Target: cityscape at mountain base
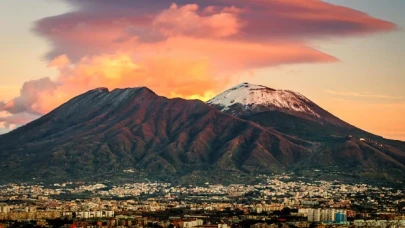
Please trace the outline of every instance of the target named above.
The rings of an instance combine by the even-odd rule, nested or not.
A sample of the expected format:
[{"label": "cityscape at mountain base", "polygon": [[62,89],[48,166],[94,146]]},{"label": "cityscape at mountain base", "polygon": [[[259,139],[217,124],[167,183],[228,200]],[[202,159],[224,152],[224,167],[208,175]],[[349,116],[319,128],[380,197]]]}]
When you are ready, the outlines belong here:
[{"label": "cityscape at mountain base", "polygon": [[296,180],[287,174],[274,176],[259,176],[260,183],[252,185],[244,184],[236,184],[226,185],[206,183],[202,185],[177,185],[161,182],[145,182],[118,184],[107,182],[101,183],[69,182],[49,184],[11,184],[0,186],[0,226],[5,227],[160,227],[169,228],[214,227],[223,228],[242,227],[257,228],[280,227],[405,227],[405,203],[403,189],[365,184],[353,184],[336,181],[309,181],[302,177]]}]

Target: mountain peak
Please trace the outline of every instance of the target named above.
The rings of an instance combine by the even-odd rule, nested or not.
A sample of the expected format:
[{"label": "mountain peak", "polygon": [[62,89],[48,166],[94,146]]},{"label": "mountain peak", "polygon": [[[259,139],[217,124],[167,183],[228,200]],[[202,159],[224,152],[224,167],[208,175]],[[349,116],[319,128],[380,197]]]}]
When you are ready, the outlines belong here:
[{"label": "mountain peak", "polygon": [[107,88],[103,87],[99,87],[88,91],[70,100],[64,104],[60,106],[54,110],[60,112],[63,117],[72,115],[79,116],[85,116],[97,110],[107,109],[111,110],[123,105],[125,105],[133,100],[138,98],[140,99],[149,98],[151,99],[158,96],[153,91],[146,87],[140,87],[118,88],[111,90],[111,91]]},{"label": "mountain peak", "polygon": [[113,90],[110,91],[107,87],[100,87],[93,89],[92,89],[87,92],[107,92],[105,93],[117,92],[134,91],[147,91],[153,93],[155,93],[152,90],[147,87],[143,86],[138,86],[140,87],[133,87],[121,88],[117,88]]},{"label": "mountain peak", "polygon": [[105,92],[109,92],[109,89],[105,87],[100,87],[90,90],[91,91],[98,92],[96,91]]},{"label": "mountain peak", "polygon": [[244,82],[225,91],[207,102],[210,105],[220,107],[221,111],[226,111],[230,109],[234,106],[242,106],[242,110],[251,110],[257,108],[265,108],[273,110],[283,110],[287,112],[296,112],[308,114],[314,117],[320,117],[320,115],[311,108],[312,102],[301,94],[288,90],[278,90],[261,85],[257,85]]},{"label": "mountain peak", "polygon": [[252,84],[247,82],[244,82],[235,86],[228,90],[244,89],[266,89],[275,91],[277,90],[261,85]]}]

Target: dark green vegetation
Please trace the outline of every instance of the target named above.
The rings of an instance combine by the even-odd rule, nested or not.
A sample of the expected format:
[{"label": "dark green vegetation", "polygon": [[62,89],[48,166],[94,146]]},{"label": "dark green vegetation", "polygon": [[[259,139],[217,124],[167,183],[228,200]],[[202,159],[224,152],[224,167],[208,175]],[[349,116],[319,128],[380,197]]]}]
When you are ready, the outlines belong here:
[{"label": "dark green vegetation", "polygon": [[[147,88],[109,90],[103,89],[92,90],[71,100],[43,117],[5,135],[0,136],[0,182],[30,181],[101,180],[132,181],[157,180],[185,183],[228,183],[253,182],[259,174],[268,174],[292,171],[317,178],[329,177],[357,179],[368,179],[385,180],[403,183],[405,172],[405,142],[387,140],[360,130],[342,121],[322,110],[317,113],[326,113],[319,121],[313,118],[276,111],[264,110],[260,112],[238,117],[223,113],[198,100],[169,99],[158,96]],[[363,136],[367,140],[360,140]]]}]

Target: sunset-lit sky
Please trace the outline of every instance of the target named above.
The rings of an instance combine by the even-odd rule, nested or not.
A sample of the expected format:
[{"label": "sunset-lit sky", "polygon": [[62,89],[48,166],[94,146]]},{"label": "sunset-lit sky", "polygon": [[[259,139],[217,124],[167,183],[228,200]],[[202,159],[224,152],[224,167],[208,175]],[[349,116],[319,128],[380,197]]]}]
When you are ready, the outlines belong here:
[{"label": "sunset-lit sky", "polygon": [[327,110],[349,123],[376,134],[389,138],[405,140],[405,16],[402,11],[405,7],[405,0],[266,0],[161,0],[157,1],[143,0],[1,0],[0,5],[1,25],[0,48],[0,133],[6,132],[46,113],[74,96],[96,87],[124,87],[147,86],[159,94],[170,97],[198,98],[205,100],[234,85],[246,81],[279,89],[288,89],[300,92]]}]

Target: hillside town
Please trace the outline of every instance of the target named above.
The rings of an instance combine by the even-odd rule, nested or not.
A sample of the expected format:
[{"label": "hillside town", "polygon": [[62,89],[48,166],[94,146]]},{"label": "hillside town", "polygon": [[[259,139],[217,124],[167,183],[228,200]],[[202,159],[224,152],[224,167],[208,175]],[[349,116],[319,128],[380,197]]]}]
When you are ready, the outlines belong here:
[{"label": "hillside town", "polygon": [[23,227],[27,225],[39,227],[177,227],[181,228],[200,227],[302,227],[405,227],[405,189],[360,184],[343,183],[336,181],[308,181],[293,179],[286,174],[272,177],[263,177],[263,183],[252,185],[235,184],[227,186],[207,183],[201,186],[183,186],[166,183],[152,182],[119,184],[70,182],[50,184],[9,184],[0,186],[0,227]]}]

